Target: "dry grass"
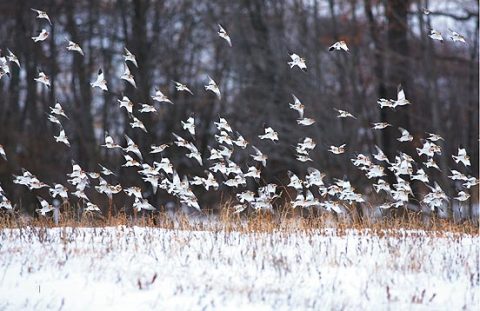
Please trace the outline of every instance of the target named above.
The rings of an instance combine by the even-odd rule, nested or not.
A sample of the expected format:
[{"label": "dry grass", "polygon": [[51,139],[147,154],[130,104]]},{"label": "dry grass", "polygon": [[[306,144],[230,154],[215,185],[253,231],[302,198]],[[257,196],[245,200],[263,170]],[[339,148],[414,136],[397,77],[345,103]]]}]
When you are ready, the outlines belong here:
[{"label": "dry grass", "polygon": [[401,216],[377,219],[370,219],[354,217],[339,217],[329,213],[300,213],[296,210],[287,207],[273,213],[256,211],[242,214],[236,214],[227,204],[220,213],[206,210],[199,213],[186,214],[181,212],[171,213],[163,211],[130,215],[123,213],[107,218],[97,214],[91,214],[75,215],[72,211],[62,213],[57,226],[51,217],[41,217],[37,218],[29,217],[16,213],[0,213],[0,229],[7,228],[23,228],[28,226],[41,227],[84,227],[127,226],[140,226],[170,229],[199,231],[254,232],[317,232],[324,229],[335,230],[337,234],[341,234],[350,229],[362,231],[367,230],[373,234],[382,235],[389,231],[396,232],[400,229],[412,231],[419,230],[427,231],[440,236],[444,233],[450,233],[474,235],[479,235],[479,225],[469,221],[455,223],[450,220],[439,218],[433,215],[426,219],[422,214],[408,212]]}]

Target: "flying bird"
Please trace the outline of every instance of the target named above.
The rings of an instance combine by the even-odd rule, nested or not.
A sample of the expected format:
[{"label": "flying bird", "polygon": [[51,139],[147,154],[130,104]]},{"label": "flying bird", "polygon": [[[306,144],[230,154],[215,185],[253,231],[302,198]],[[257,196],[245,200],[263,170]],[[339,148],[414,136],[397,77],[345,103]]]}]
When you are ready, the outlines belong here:
[{"label": "flying bird", "polygon": [[47,39],[49,35],[49,32],[44,29],[42,29],[39,35],[35,37],[31,37],[34,42],[39,42],[43,41]]},{"label": "flying bird", "polygon": [[289,53],[291,60],[288,64],[290,67],[291,68],[295,67],[296,66],[302,70],[302,71],[306,72],[307,70],[306,62],[304,58],[302,58],[297,54],[293,53]]},{"label": "flying bird", "polygon": [[51,21],[47,13],[44,11],[31,8],[32,11],[37,13],[36,19],[37,18],[38,19],[44,19],[48,21],[50,25],[52,25]]},{"label": "flying bird", "polygon": [[128,65],[125,65],[124,72],[121,76],[121,79],[126,81],[131,84],[134,88],[137,88],[136,83],[134,79],[134,77],[131,73],[128,67]]},{"label": "flying bird", "polygon": [[339,41],[337,42],[336,42],[332,45],[329,47],[329,51],[333,51],[335,50],[340,51],[342,50],[346,52],[349,52],[349,50],[345,41]]},{"label": "flying bird", "polygon": [[182,91],[190,93],[192,96],[193,94],[193,92],[188,88],[186,84],[183,84],[179,82],[175,81],[172,81],[175,83],[175,87],[177,91],[182,92]]},{"label": "flying bird", "polygon": [[48,87],[52,86],[51,85],[49,78],[45,73],[40,71],[38,75],[38,77],[34,78],[34,80]]},{"label": "flying bird", "polygon": [[231,39],[230,37],[224,28],[219,24],[218,23],[219,28],[218,35],[226,41],[230,47],[232,46]]},{"label": "flying bird", "polygon": [[217,84],[216,83],[209,75],[208,77],[209,81],[207,85],[205,85],[205,90],[210,91],[214,93],[215,93],[219,100],[220,98],[221,100],[221,94]]},{"label": "flying bird", "polygon": [[84,56],[84,53],[81,47],[76,43],[67,39],[65,40],[69,43],[68,44],[66,48],[67,50],[77,52],[81,55]]},{"label": "flying bird", "polygon": [[132,53],[125,47],[124,50],[125,54],[123,55],[124,59],[125,62],[129,61],[130,62],[136,67],[138,68],[138,66],[135,55]]},{"label": "flying bird", "polygon": [[107,83],[104,77],[104,73],[103,73],[102,69],[99,69],[96,80],[94,82],[90,83],[91,87],[93,88],[97,87],[104,91],[108,91],[107,84],[105,83]]}]

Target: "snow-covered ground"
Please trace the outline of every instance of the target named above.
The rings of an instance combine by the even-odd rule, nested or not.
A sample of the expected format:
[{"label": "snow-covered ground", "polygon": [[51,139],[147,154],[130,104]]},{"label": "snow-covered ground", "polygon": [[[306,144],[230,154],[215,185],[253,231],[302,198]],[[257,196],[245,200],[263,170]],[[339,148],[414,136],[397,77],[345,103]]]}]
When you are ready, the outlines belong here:
[{"label": "snow-covered ground", "polygon": [[341,236],[331,231],[312,233],[257,233],[253,234],[218,232],[176,231],[155,228],[118,227],[110,228],[0,230],[0,310],[60,310],[207,310],[211,309],[226,310],[422,310],[478,310],[480,293],[479,258],[479,237],[449,235],[438,237],[422,232],[398,232],[381,237],[353,231]]}]

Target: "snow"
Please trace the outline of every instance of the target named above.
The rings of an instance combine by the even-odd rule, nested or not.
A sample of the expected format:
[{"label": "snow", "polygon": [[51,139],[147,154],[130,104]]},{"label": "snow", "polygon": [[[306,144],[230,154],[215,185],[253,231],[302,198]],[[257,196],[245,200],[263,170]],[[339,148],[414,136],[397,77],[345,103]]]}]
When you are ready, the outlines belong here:
[{"label": "snow", "polygon": [[479,236],[444,234],[439,236],[421,231],[394,231],[381,235],[355,231],[339,234],[333,230],[291,233],[254,233],[165,230],[167,229],[122,226],[105,228],[5,229],[0,231],[0,310],[44,310],[48,309],[87,310],[124,310],[129,309],[154,310],[293,310],[313,309],[332,310],[407,310],[456,310],[461,309],[476,310],[480,307]]}]

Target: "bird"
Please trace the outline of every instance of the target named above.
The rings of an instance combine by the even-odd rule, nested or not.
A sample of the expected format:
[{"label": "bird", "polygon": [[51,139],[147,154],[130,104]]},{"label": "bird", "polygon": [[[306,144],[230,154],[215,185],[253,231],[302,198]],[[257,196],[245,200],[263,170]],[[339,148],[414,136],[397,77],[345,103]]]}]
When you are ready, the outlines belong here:
[{"label": "bird", "polygon": [[147,132],[147,130],[144,124],[139,119],[132,115],[132,122],[129,123],[132,128],[138,128],[144,131],[145,132]]},{"label": "bird", "polygon": [[37,209],[35,210],[39,215],[46,216],[46,212],[47,213],[54,210],[54,207],[47,202],[47,201],[42,198],[38,196],[37,197],[41,205],[41,209]]},{"label": "bird", "polygon": [[221,97],[221,94],[218,86],[214,80],[209,76],[208,77],[209,81],[207,85],[205,85],[205,90],[213,92],[217,96],[220,101]]},{"label": "bird", "polygon": [[304,106],[297,97],[293,94],[291,94],[294,101],[294,103],[293,104],[289,103],[289,107],[294,110],[296,110],[299,114],[299,118],[303,118],[304,112]]},{"label": "bird", "polygon": [[34,80],[46,86],[46,87],[50,87],[51,85],[49,77],[43,72],[41,70],[38,75]]},{"label": "bird", "polygon": [[226,41],[231,48],[232,46],[231,39],[230,37],[224,28],[219,24],[218,25],[219,28],[218,35]]},{"label": "bird", "polygon": [[100,164],[97,165],[99,165],[101,169],[100,173],[105,176],[115,175],[111,170],[107,168]]},{"label": "bird", "polygon": [[181,124],[183,129],[188,131],[192,136],[195,136],[195,121],[193,117],[189,117],[186,122],[182,121],[181,120]]},{"label": "bird", "polygon": [[458,192],[457,196],[453,198],[455,199],[462,202],[466,201],[470,198],[470,194],[467,193],[463,191],[459,191],[461,192]]},{"label": "bird", "polygon": [[411,176],[412,181],[413,180],[417,180],[422,182],[426,184],[430,183],[429,182],[429,179],[427,175],[423,169],[419,169],[415,172],[417,173]]},{"label": "bird", "polygon": [[188,88],[186,84],[183,84],[179,82],[175,81],[172,81],[175,83],[175,87],[177,91],[181,92],[184,91],[182,92],[187,92],[191,94],[192,96],[193,94],[193,92]]},{"label": "bird", "polygon": [[402,106],[409,105],[410,103],[406,98],[404,90],[401,84],[400,83],[397,87],[397,97],[396,101],[393,102],[393,108],[397,107],[398,106]]},{"label": "bird", "polygon": [[169,147],[169,144],[163,144],[159,146],[155,145],[150,145],[151,149],[150,153],[153,154],[160,153],[164,151],[165,149]]},{"label": "bird", "polygon": [[405,129],[401,127],[397,128],[399,129],[402,135],[401,137],[397,138],[398,141],[403,142],[408,142],[413,140],[413,136]]},{"label": "bird", "polygon": [[49,193],[52,198],[54,198],[58,196],[60,196],[64,201],[68,199],[68,189],[64,186],[61,184],[54,184],[54,186],[50,188],[49,189]]},{"label": "bird", "polygon": [[69,147],[70,147],[70,143],[67,136],[66,135],[64,130],[62,129],[59,134],[58,136],[54,136],[56,142],[59,142],[64,144]]},{"label": "bird", "polygon": [[356,119],[356,117],[350,113],[344,110],[342,110],[334,108],[334,110],[338,112],[337,118],[346,118],[350,117],[351,118]]},{"label": "bird", "polygon": [[136,83],[134,79],[134,77],[131,73],[127,65],[125,65],[124,68],[124,73],[120,76],[121,79],[126,81],[135,88],[137,88]]},{"label": "bird", "polygon": [[40,10],[31,8],[32,11],[37,13],[37,14],[36,18],[39,19],[44,19],[48,21],[50,25],[52,25],[51,21],[48,15],[45,11]]},{"label": "bird", "polygon": [[50,107],[50,113],[58,116],[62,116],[68,119],[68,118],[63,109],[63,108],[60,103],[57,102],[54,107]]},{"label": "bird", "polygon": [[271,127],[267,127],[266,129],[265,127],[265,133],[261,135],[258,136],[259,138],[263,140],[264,139],[269,139],[275,142],[276,141],[278,141],[278,133],[274,131]]},{"label": "bird", "polygon": [[6,162],[7,160],[7,158],[5,150],[3,145],[0,144],[0,157],[3,158]]},{"label": "bird", "polygon": [[254,146],[252,146],[255,152],[256,153],[250,156],[254,159],[252,160],[254,160],[261,163],[264,167],[266,166],[266,162],[268,158],[267,156],[262,153],[259,149]]},{"label": "bird", "polygon": [[142,106],[141,109],[138,111],[141,113],[153,113],[157,112],[157,109],[153,106],[145,103],[140,105]]},{"label": "bird", "polygon": [[432,133],[426,133],[430,136],[426,139],[432,142],[437,142],[435,141],[443,140],[444,142],[444,137],[443,139],[440,135]]},{"label": "bird", "polygon": [[108,91],[107,84],[102,69],[99,69],[96,80],[94,82],[90,83],[91,87],[93,88],[97,87],[104,91]]},{"label": "bird", "polygon": [[290,67],[291,68],[295,67],[296,66],[306,73],[307,69],[307,68],[305,59],[301,57],[297,54],[293,53],[289,53],[291,60],[288,64]]},{"label": "bird", "polygon": [[332,145],[330,146],[328,151],[329,151],[334,154],[339,155],[339,154],[343,154],[345,151],[346,144],[343,144],[337,147]]},{"label": "bird", "polygon": [[376,123],[372,123],[373,126],[372,129],[377,130],[385,129],[387,127],[392,126],[391,124],[384,122],[380,122]]},{"label": "bird", "polygon": [[133,103],[127,96],[123,96],[121,100],[119,99],[117,99],[118,104],[119,102],[120,108],[125,108],[128,113],[131,114],[132,114],[133,110]]},{"label": "bird", "polygon": [[158,89],[156,89],[155,94],[156,95],[150,97],[155,101],[162,103],[162,102],[166,102],[172,104],[174,103],[165,95]]},{"label": "bird", "polygon": [[133,159],[130,155],[126,154],[123,155],[123,156],[126,162],[121,166],[124,167],[140,167],[141,165],[137,160]]},{"label": "bird", "polygon": [[429,35],[430,38],[434,40],[437,40],[443,43],[443,39],[444,40],[441,33],[440,32],[433,29],[431,29]]},{"label": "bird", "polygon": [[336,42],[328,48],[329,51],[333,51],[335,50],[340,51],[342,50],[346,52],[349,52],[349,50],[345,41],[340,41]]},{"label": "bird", "polygon": [[469,166],[471,165],[470,158],[467,154],[466,151],[466,149],[462,148],[458,148],[458,155],[452,155],[452,157],[457,164],[461,161],[464,166]]},{"label": "bird", "polygon": [[309,126],[315,123],[315,120],[311,118],[300,118],[302,119],[297,119],[297,124],[304,126]]},{"label": "bird", "polygon": [[130,62],[136,67],[138,68],[138,63],[137,63],[135,55],[132,53],[125,47],[124,50],[125,54],[123,55],[124,59],[125,62],[129,61]]},{"label": "bird", "polygon": [[[95,204],[90,202],[91,201],[87,201],[86,204],[86,208],[83,210],[86,212],[99,212],[101,211],[99,207]],[[86,196],[83,196],[83,198],[86,198]]]},{"label": "bird", "polygon": [[11,50],[7,49],[8,55],[6,57],[9,62],[12,62],[16,64],[19,68],[21,67],[20,64],[18,57],[14,54]]},{"label": "bird", "polygon": [[451,36],[450,37],[453,42],[460,42],[466,44],[466,40],[465,40],[464,36],[463,36],[456,32],[450,29],[448,30],[451,32]]},{"label": "bird", "polygon": [[143,160],[143,158],[140,150],[138,146],[129,136],[125,134],[124,136],[126,140],[127,144],[127,147],[123,148],[123,151],[126,153],[131,152],[135,154],[140,160]]},{"label": "bird", "polygon": [[105,148],[110,149],[121,148],[121,146],[115,143],[114,142],[113,138],[107,133],[109,132],[105,132],[105,144],[101,145],[103,147],[107,147]]},{"label": "bird", "polygon": [[49,35],[49,33],[46,29],[42,29],[38,36],[31,37],[34,42],[39,42],[43,41],[47,39]]},{"label": "bird", "polygon": [[67,50],[72,51],[78,52],[80,55],[84,56],[84,53],[81,47],[76,43],[67,39],[65,40],[69,43],[68,44],[66,48]]}]

